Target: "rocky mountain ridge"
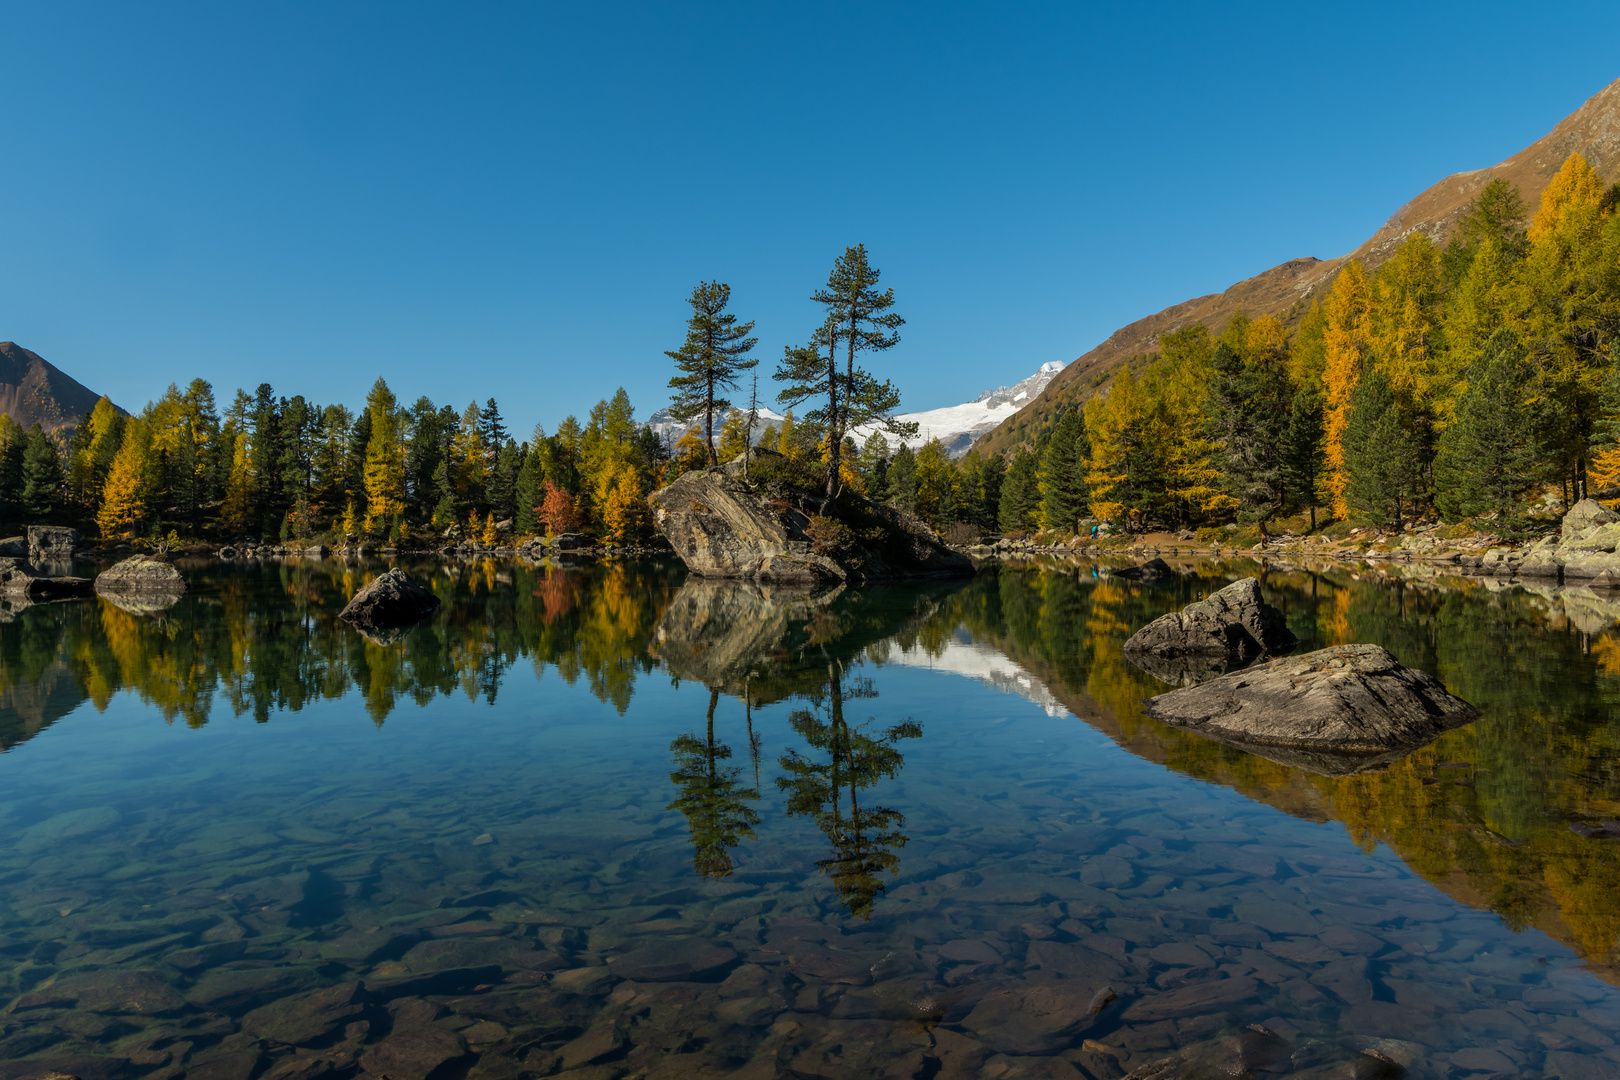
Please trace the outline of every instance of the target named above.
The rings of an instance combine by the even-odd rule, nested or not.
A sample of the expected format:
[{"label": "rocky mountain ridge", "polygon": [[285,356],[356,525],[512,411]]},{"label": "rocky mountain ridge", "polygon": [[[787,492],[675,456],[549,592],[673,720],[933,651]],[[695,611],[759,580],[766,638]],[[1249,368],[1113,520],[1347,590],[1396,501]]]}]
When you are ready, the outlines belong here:
[{"label": "rocky mountain ridge", "polygon": [[1127,324],[1065,368],[1038,397],[974,443],[981,454],[1013,451],[1030,443],[1066,408],[1079,406],[1105,386],[1114,372],[1132,357],[1155,350],[1160,336],[1199,321],[1218,334],[1237,311],[1278,317],[1291,326],[1309,309],[1311,301],[1324,297],[1339,269],[1353,258],[1375,270],[1414,232],[1421,231],[1443,244],[1468,205],[1490,180],[1501,177],[1514,184],[1532,211],[1545,188],[1570,153],[1581,152],[1608,183],[1620,176],[1620,80],[1614,81],[1557,124],[1546,136],[1494,166],[1453,174],[1436,183],[1396,210],[1366,241],[1348,254],[1325,260],[1309,256],[1290,260],[1234,285],[1223,292],[1190,299]]},{"label": "rocky mountain ridge", "polygon": [[80,418],[92,410],[100,396],[60,370],[37,354],[10,341],[0,341],[0,411],[26,429],[38,422],[46,432],[63,432],[76,426]]}]

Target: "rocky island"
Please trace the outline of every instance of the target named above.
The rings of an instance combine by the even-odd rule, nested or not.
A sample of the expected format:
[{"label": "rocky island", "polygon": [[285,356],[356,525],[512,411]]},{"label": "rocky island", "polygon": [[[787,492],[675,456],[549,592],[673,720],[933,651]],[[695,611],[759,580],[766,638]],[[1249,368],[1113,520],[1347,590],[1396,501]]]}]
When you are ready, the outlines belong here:
[{"label": "rocky island", "polygon": [[927,524],[903,509],[876,503],[851,490],[830,499],[816,490],[816,478],[780,453],[754,448],[718,469],[691,470],[649,497],[657,530],[666,538],[691,573],[704,577],[802,584],[970,576],[975,570],[968,557],[949,548]]}]

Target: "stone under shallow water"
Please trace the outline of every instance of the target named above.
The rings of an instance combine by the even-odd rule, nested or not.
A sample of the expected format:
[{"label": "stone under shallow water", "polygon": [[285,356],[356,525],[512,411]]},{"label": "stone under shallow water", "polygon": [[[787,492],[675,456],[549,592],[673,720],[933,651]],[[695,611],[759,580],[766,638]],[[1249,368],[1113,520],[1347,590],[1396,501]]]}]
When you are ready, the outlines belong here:
[{"label": "stone under shallow water", "polygon": [[[96,662],[93,707],[51,713],[11,685],[15,737],[1,758],[0,962],[0,1080],[29,1080],[56,1067],[89,1080],[308,1080],[664,1076],[979,1077],[1265,1076],[1468,1075],[1615,1076],[1620,993],[1542,930],[1511,931],[1482,898],[1510,883],[1517,911],[1532,910],[1542,874],[1600,870],[1613,842],[1568,827],[1620,820],[1590,768],[1612,745],[1602,722],[1581,728],[1592,749],[1512,772],[1502,754],[1544,754],[1502,692],[1470,692],[1486,714],[1395,769],[1324,780],[1142,718],[1133,703],[1152,691],[1147,677],[1118,661],[1122,636],[1226,575],[1226,568],[1141,590],[1009,570],[960,590],[850,590],[824,605],[745,593],[684,596],[679,571],[468,572],[455,579],[455,611],[380,656],[332,618],[343,594],[341,572],[304,563],[203,573],[164,620],[131,620],[90,604],[29,608],[0,633],[7,660],[44,641],[63,659],[36,682],[41,697]],[[1463,661],[1504,641],[1538,688],[1535,708],[1586,708],[1594,678],[1560,696],[1584,656],[1553,595],[1406,595],[1403,609],[1474,632],[1499,612],[1501,637],[1475,636],[1424,665],[1466,680]],[[1539,809],[1511,846],[1474,811],[1498,780]],[[835,819],[792,812],[832,779],[873,775]],[[1267,583],[1300,628],[1338,609],[1326,582],[1321,610],[1303,609],[1316,583]],[[1342,577],[1357,628],[1391,589]],[[174,691],[197,669],[215,674],[209,713]],[[1547,778],[1578,794],[1581,819],[1548,815]],[[832,722],[828,655],[842,668],[845,743]],[[781,638],[726,626],[757,611],[780,623]],[[1419,858],[1459,883],[1459,899],[1410,869]],[[885,887],[860,915],[847,908],[868,876]],[[914,717],[921,735],[882,745],[883,732]],[[1604,920],[1615,911],[1600,888],[1583,901]],[[680,636],[675,609],[699,615],[700,629]],[[1413,835],[1438,836],[1443,846],[1412,852]],[[734,832],[729,867],[710,856]],[[701,768],[676,761],[676,738]]]}]

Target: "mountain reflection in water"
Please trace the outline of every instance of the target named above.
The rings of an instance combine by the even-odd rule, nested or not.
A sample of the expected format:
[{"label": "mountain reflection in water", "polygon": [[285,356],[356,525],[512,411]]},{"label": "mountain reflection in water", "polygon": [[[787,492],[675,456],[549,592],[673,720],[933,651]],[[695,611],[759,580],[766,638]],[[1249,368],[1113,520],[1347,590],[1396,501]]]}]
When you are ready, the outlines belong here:
[{"label": "mountain reflection in water", "polygon": [[[692,897],[717,896],[731,928],[836,985],[924,986],[924,939],[953,959],[924,1007],[908,996],[881,1009],[975,1031],[1002,1030],[1008,1046],[1062,1048],[1067,1034],[1018,1035],[975,990],[1015,938],[1035,973],[1065,957],[1122,974],[1125,954],[1089,952],[1093,926],[1124,942],[1170,934],[1213,953],[1243,947],[1264,976],[1262,950],[1217,936],[1220,924],[1259,920],[1220,889],[1284,890],[1290,871],[1233,823],[1170,823],[1148,790],[1127,825],[1082,817],[1073,772],[988,783],[944,772],[931,753],[941,739],[965,755],[950,680],[966,678],[1030,699],[1050,718],[1069,712],[1136,758],[1172,770],[1170,793],[1214,784],[1307,822],[1339,822],[1370,859],[1368,866],[1311,862],[1354,881],[1388,851],[1458,902],[1566,943],[1600,978],[1620,982],[1620,859],[1598,823],[1620,819],[1620,608],[1585,590],[1498,588],[1470,579],[1415,580],[1229,562],[1154,583],[1124,582],[1071,563],[1003,570],[960,583],[813,592],[691,579],[669,564],[608,564],[573,570],[504,563],[407,564],[441,596],[440,612],[391,640],[369,640],[335,618],[347,597],[387,565],[294,561],[245,567],[183,566],[192,588],[170,608],[130,611],[96,598],[0,611],[0,769],[27,769],[30,741],[87,702],[102,712],[129,694],[166,720],[201,729],[229,715],[265,721],[339,699],[357,700],[375,725],[448,698],[485,710],[536,680],[561,679],[625,718],[640,693],[681,706],[627,754],[656,754],[650,810],[632,794],[583,795],[572,836],[534,819],[552,860],[519,861],[516,823],[478,852],[435,856],[467,863],[455,902],[434,899],[407,938],[374,890],[383,849],[305,866],[262,857],[258,874],[300,879],[279,931],[234,915],[253,937],[188,944],[184,964],[249,964],[253,942],[296,931],[319,943],[322,978],[417,979],[433,949],[497,956],[495,943],[459,942],[431,911],[452,911],[473,936],[509,923],[579,968],[568,979],[632,978],[646,933],[672,933],[689,969],[725,972],[728,961],[673,912]],[[1119,646],[1139,626],[1246,574],[1261,574],[1268,600],[1283,611],[1302,648],[1374,641],[1480,708],[1483,718],[1399,759],[1349,776],[1257,756],[1145,718],[1139,703],[1167,686],[1126,661]],[[92,805],[51,832],[5,873],[42,875],[37,896],[55,896],[76,836],[101,836],[121,814]],[[50,984],[52,964],[80,954],[50,942],[17,929],[11,993]],[[1029,761],[1073,769],[989,728],[982,704],[969,715],[996,768],[1018,778]],[[1387,956],[1368,969],[1368,1009],[1416,984]],[[377,817],[401,828],[411,813],[464,820],[461,789]],[[592,899],[613,888],[641,889],[610,932],[592,924]],[[139,909],[111,848],[90,860],[106,894]],[[680,839],[680,857],[665,870],[656,846],[609,856],[636,829]],[[1411,958],[1439,950],[1441,937],[1395,918],[1388,936]],[[1266,950],[1307,965],[1316,938],[1266,926]],[[424,860],[390,905],[429,896],[437,865]],[[819,892],[815,900],[749,898],[772,881]],[[890,935],[853,969],[848,934]],[[229,822],[232,848],[269,843],[251,822]],[[1185,949],[1190,974],[1153,976],[1167,993],[1210,967]],[[987,850],[1008,856],[1004,881],[980,874]],[[811,851],[802,880],[784,846],[803,841]],[[463,730],[414,733],[466,751]],[[792,1007],[833,1012],[833,998],[820,991]],[[253,888],[220,873],[208,894]],[[350,930],[324,929],[348,903]],[[75,901],[37,900],[67,914],[90,901]],[[903,681],[914,668],[933,668],[927,683]],[[136,947],[122,963],[151,966]],[[524,874],[549,884],[525,893]],[[553,734],[537,713],[536,739]]]}]

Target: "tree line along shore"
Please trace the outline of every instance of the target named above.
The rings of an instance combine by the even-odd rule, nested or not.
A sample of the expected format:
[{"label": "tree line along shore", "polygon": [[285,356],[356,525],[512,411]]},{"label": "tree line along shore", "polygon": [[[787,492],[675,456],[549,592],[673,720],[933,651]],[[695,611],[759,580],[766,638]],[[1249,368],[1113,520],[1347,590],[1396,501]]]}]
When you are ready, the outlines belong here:
[{"label": "tree line along shore", "polygon": [[[379,377],[360,410],[277,395],[269,383],[238,392],[222,412],[207,381],[173,386],[134,416],[101,399],[64,444],[0,415],[0,512],[18,521],[67,521],[110,541],[206,541],[245,536],[267,543],[340,545],[355,538],[418,547],[578,530],[624,546],[651,536],[647,495],[683,472],[733,459],[751,444],[780,451],[782,468],[825,488],[830,514],[847,492],[907,507],[958,544],[989,534],[1017,537],[1087,535],[1094,524],[1115,535],[1237,527],[1264,540],[1274,527],[1298,533],[1354,526],[1389,531],[1438,520],[1504,536],[1529,534],[1579,499],[1620,490],[1620,370],[1612,351],[1620,326],[1620,183],[1609,187],[1580,155],[1570,155],[1532,215],[1509,183],[1493,179],[1467,208],[1444,247],[1417,231],[1374,272],[1349,262],[1324,298],[1286,319],[1237,315],[1218,334],[1197,323],[1160,337],[1157,351],[1134,357],[1082,405],[1066,409],[1011,456],[970,453],[955,462],[936,439],[914,447],[916,428],[897,419],[900,391],[862,366],[897,345],[902,320],[862,245],[846,249],[813,299],[821,316],[803,345],[787,347],[772,374],[780,389],[759,386],[753,326],[728,311],[730,287],[706,281],[693,290],[685,341],[672,351],[671,415],[687,428],[671,445],[638,421],[625,390],[521,442],[509,432],[494,398],[459,409],[420,397],[408,405]],[[771,399],[788,410],[780,426],[760,422],[758,406]]]}]

